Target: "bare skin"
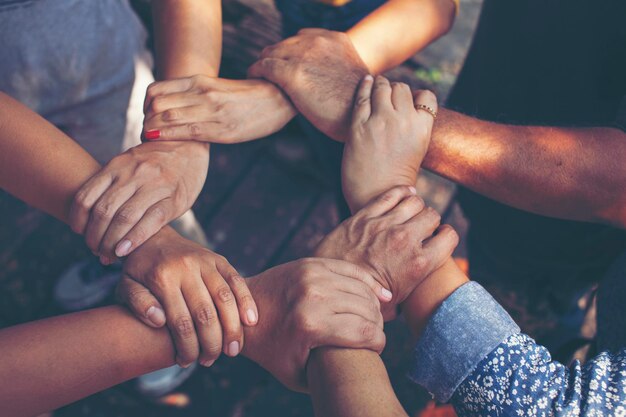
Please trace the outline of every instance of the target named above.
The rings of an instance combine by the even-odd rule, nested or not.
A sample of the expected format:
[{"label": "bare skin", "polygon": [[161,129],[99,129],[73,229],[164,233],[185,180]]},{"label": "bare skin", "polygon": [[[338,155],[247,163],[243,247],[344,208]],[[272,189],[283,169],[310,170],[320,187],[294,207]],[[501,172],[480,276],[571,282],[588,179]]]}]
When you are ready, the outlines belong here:
[{"label": "bare skin", "polygon": [[[209,164],[209,144],[180,143],[156,145],[142,144],[113,159],[89,182],[82,187],[73,205],[71,225],[76,232],[85,234],[86,242],[92,251],[100,256],[103,263],[107,264],[120,257],[128,255],[171,221],[179,217],[188,210],[195,201],[204,184]],[[213,77],[218,75],[221,52],[221,2],[217,0],[157,0],[152,3],[155,36],[157,76],[162,80],[200,74]]]},{"label": "bare skin", "polygon": [[[604,223],[618,227],[626,228],[626,192],[615,192],[626,188],[626,134],[620,130],[606,127],[575,128],[508,125],[488,122],[445,109],[440,109],[423,166],[472,190],[508,205],[537,214],[575,220]],[[280,47],[268,51],[252,69],[254,74],[272,81],[284,90],[301,113],[328,136],[344,142],[348,137],[350,122],[350,111],[359,82],[368,71],[367,66],[355,58],[355,46],[341,33],[317,30],[302,33]],[[326,59],[293,59],[301,55],[304,50],[308,56],[324,56]],[[328,86],[342,85],[329,91]],[[421,156],[417,152],[414,157],[417,162]]]},{"label": "bare skin", "polygon": [[[139,318],[149,325],[159,327],[167,323],[176,342],[179,364],[186,366],[198,358],[204,363],[212,363],[220,353],[214,349],[216,340],[226,353],[232,356],[238,354],[243,344],[241,323],[250,326],[255,325],[258,315],[254,300],[234,269],[224,258],[185,239],[167,227],[133,253],[124,265],[124,276],[137,280],[158,295],[158,299],[152,298],[150,303],[141,302],[142,298],[126,296]],[[8,192],[31,205],[49,213],[67,223],[74,194],[100,168],[97,162],[74,142],[42,118],[8,96],[0,94],[0,126],[2,133],[0,140],[0,185]],[[216,310],[220,312],[220,320],[209,330],[202,319],[208,314],[217,317]],[[240,347],[236,352],[230,348],[235,341]],[[194,304],[188,308],[185,299],[193,300]],[[149,258],[150,262],[141,261]]]},{"label": "bare skin", "polygon": [[[165,329],[153,329],[142,324],[121,307],[111,306],[46,319],[0,330],[0,399],[4,416],[36,415],[59,407],[137,376],[172,365],[176,354],[170,335]],[[379,303],[372,290],[373,278],[352,264],[335,260],[305,259],[278,266],[250,279],[250,286],[259,303],[260,326],[245,329],[246,345],[243,354],[263,366],[291,388],[303,390],[306,385],[304,370],[311,349],[324,345],[357,347],[382,351],[385,341]]]},{"label": "bare skin", "polygon": [[[404,184],[383,193],[377,200],[393,204],[393,200],[385,197],[398,190],[407,189],[416,182],[417,170],[411,175],[404,175],[412,165],[412,158],[393,159],[394,164],[390,164],[389,153],[394,149],[400,150],[414,146],[413,141],[407,140],[411,135],[423,137],[427,143],[434,119],[422,110],[416,111],[413,104],[426,104],[436,110],[436,102],[431,94],[424,93],[416,94],[415,99],[409,94],[401,94],[404,87],[400,85],[390,85],[386,79],[378,77],[375,84],[372,79],[364,79],[357,94],[349,143],[344,152],[343,176],[346,196],[350,207],[358,215],[372,205],[363,208],[374,193],[378,190]],[[407,416],[392,389],[383,361],[373,352],[351,349],[321,348],[312,353],[308,369],[309,383],[316,415],[328,417],[397,416]],[[399,281],[399,285],[412,291],[406,300],[402,297],[395,298],[393,302],[402,302],[403,311],[412,330],[418,334],[436,309],[456,288],[467,280],[449,258],[457,242],[456,233],[447,226],[431,239],[440,243],[438,248],[428,258],[440,257],[443,265],[424,278],[423,271],[414,268],[405,273],[395,270],[393,276]],[[398,124],[386,134],[381,133],[372,141],[371,134],[392,123],[400,116],[420,118],[420,126],[409,123]],[[370,181],[355,181],[364,166],[377,167],[381,172]],[[350,252],[343,245],[344,240],[336,240],[334,252],[325,254],[343,259]],[[397,250],[380,254],[381,259],[387,259],[386,268],[394,264],[389,260],[398,257]],[[370,258],[371,254],[362,250],[362,256],[358,263]],[[417,233],[413,236],[415,241],[421,241],[425,238]],[[434,229],[424,228],[424,232],[432,234]],[[418,257],[419,251],[408,251]],[[414,113],[409,115],[407,107]],[[358,247],[351,250],[358,253]],[[394,97],[393,90],[398,90]],[[332,234],[326,239],[333,239]]]},{"label": "bare skin", "polygon": [[[158,95],[164,97],[158,107],[147,108],[144,130],[158,130],[160,134],[158,140],[188,140],[235,143],[267,136],[283,127],[297,112],[288,98],[274,85],[263,80],[246,81],[218,79],[196,81],[193,88],[188,87],[190,80],[182,80],[177,84],[170,84],[157,93],[150,93],[153,97]],[[385,3],[346,32],[340,42],[347,40],[354,45],[354,60],[363,64],[371,73],[378,74],[397,66],[447,32],[452,26],[456,9],[455,0],[392,0]],[[305,49],[299,49],[299,55],[292,57],[305,65],[308,60],[322,60],[332,56],[332,52],[318,47],[312,55]],[[322,87],[330,94],[342,98],[344,89],[343,84],[333,82]],[[263,53],[262,58],[270,51],[281,50],[297,36],[270,47]],[[330,118],[336,106],[331,100],[325,104]],[[330,78],[335,74],[347,75],[339,66],[334,65]],[[251,77],[263,77],[262,73],[252,68]],[[356,83],[366,73],[356,73]],[[386,46],[394,44],[394,49]],[[264,104],[255,106],[254,102]]]}]

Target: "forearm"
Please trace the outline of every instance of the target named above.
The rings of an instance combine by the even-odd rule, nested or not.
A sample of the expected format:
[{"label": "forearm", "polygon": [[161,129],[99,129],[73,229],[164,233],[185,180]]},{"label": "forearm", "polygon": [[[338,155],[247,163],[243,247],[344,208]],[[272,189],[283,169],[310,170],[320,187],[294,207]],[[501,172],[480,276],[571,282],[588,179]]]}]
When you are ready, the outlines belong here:
[{"label": "forearm", "polygon": [[0,402],[7,416],[33,415],[59,407],[142,374],[174,364],[174,349],[166,328],[157,330],[144,325],[123,308],[111,306],[42,320],[0,330]]},{"label": "forearm", "polygon": [[311,353],[307,370],[308,382],[316,416],[332,417],[400,416],[407,416],[394,393],[384,365],[377,353],[367,350],[361,350],[330,348],[318,348]]},{"label": "forearm", "polygon": [[221,57],[222,35],[222,25],[221,2],[217,0],[157,0],[152,2],[156,49],[157,72],[159,79],[170,79],[202,74],[213,77],[218,76]]},{"label": "forearm", "polygon": [[[456,7],[453,0],[390,0],[362,20],[347,32],[358,53],[373,74],[378,74],[399,65],[449,30],[454,20]],[[388,47],[394,45],[392,49]]]},{"label": "forearm", "polygon": [[9,193],[31,205],[45,211],[67,223],[71,201],[82,184],[100,169],[99,164],[77,144],[44,119],[12,98],[0,93],[0,186]]},{"label": "forearm", "polygon": [[436,121],[428,153],[424,161],[424,167],[485,196],[520,209],[543,215],[575,220],[607,223],[626,228],[626,193],[618,191],[626,189],[626,134],[620,130],[609,128],[566,128],[504,125],[483,121],[448,110],[441,110]]}]

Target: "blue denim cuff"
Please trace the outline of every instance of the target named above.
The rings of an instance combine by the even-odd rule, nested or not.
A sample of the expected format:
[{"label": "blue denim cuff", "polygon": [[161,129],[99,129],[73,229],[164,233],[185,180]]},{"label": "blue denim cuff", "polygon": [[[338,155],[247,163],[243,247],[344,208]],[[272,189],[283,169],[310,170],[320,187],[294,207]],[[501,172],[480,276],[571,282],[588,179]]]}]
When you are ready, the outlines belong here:
[{"label": "blue denim cuff", "polygon": [[520,329],[508,314],[480,284],[470,281],[459,288],[443,302],[430,320],[414,349],[413,358],[408,377],[413,381],[423,386],[440,402],[447,402],[457,388],[481,361],[501,343],[511,335],[519,333]]}]

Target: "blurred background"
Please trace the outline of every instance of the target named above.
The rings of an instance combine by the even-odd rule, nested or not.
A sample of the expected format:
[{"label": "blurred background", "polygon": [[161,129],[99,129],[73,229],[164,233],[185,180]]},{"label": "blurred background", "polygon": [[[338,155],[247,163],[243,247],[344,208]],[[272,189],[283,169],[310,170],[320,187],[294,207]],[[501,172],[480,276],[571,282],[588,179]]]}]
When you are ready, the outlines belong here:
[{"label": "blurred background", "polygon": [[[205,187],[193,209],[206,232],[213,249],[225,256],[244,275],[253,275],[271,266],[308,255],[320,239],[338,223],[339,215],[330,187],[319,173],[318,161],[314,156],[297,124],[290,124],[285,129],[265,139],[244,144],[212,147],[211,164]],[[301,417],[313,415],[309,397],[287,391],[269,374],[245,358],[230,359],[222,356],[211,369],[200,368],[175,392],[159,398],[148,398],[137,393],[131,381],[97,394],[50,414],[58,417],[195,416],[263,417],[268,416]],[[0,229],[0,328],[65,312],[52,298],[54,281],[70,265],[91,255],[81,239],[61,223],[0,192],[0,215],[3,219]],[[224,40],[221,76],[228,78],[244,78],[247,69],[265,46],[278,42],[281,38],[280,18],[271,0],[224,0]],[[388,78],[405,82],[416,88],[430,88],[444,101],[462,64],[480,12],[481,0],[461,0],[461,9],[452,32],[388,74]],[[393,322],[387,326],[388,342],[383,356],[397,394],[410,416],[436,415],[432,410],[423,412],[430,399],[429,394],[409,382],[404,375],[412,344],[402,322]],[[429,173],[421,173],[418,185],[418,192],[463,235],[467,225],[454,201],[455,188],[451,183]],[[151,30],[149,3],[134,0],[133,7]],[[462,242],[455,255],[461,263],[465,257],[465,248]],[[100,305],[115,302],[110,298],[101,301]]]}]

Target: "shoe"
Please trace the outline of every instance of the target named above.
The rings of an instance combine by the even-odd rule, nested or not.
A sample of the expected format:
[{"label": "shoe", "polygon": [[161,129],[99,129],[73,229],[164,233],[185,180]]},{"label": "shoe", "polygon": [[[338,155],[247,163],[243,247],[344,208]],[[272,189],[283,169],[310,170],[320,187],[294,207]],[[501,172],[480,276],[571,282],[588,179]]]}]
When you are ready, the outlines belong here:
[{"label": "shoe", "polygon": [[94,258],[74,264],[62,273],[55,286],[53,296],[55,302],[65,311],[75,311],[93,307],[101,302],[113,293],[115,287],[121,278],[122,272],[122,267],[120,263],[107,266],[102,265]]},{"label": "shoe", "polygon": [[135,379],[135,386],[138,392],[145,396],[152,397],[159,397],[167,394],[174,390],[183,384],[187,379],[191,377],[197,366],[197,362],[193,362],[189,367],[185,368],[176,365],[146,374]]}]

